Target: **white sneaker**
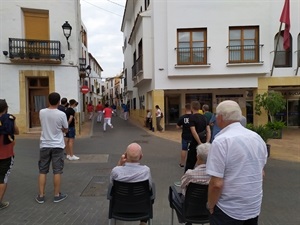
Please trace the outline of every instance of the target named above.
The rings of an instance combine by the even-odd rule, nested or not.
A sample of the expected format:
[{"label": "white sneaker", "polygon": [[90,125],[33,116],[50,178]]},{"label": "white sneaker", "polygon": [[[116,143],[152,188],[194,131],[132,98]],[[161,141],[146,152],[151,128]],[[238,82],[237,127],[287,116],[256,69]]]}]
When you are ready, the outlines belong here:
[{"label": "white sneaker", "polygon": [[67,155],[66,158],[69,159],[70,157],[70,155]]},{"label": "white sneaker", "polygon": [[68,159],[72,161],[79,160],[80,158],[74,155],[71,157],[71,155]]}]

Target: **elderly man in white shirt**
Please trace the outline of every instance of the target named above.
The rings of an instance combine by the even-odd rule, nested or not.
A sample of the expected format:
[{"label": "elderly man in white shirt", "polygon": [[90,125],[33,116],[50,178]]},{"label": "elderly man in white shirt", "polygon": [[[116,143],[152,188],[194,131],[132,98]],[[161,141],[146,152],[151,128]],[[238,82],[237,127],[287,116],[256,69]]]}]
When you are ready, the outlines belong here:
[{"label": "elderly man in white shirt", "polygon": [[206,167],[206,173],[212,176],[209,185],[208,200],[207,207],[211,214],[210,225],[257,225],[261,207],[263,190],[262,191],[263,175],[263,169],[267,160],[267,153],[266,144],[259,135],[243,127],[240,122],[241,116],[241,110],[238,104],[233,101],[228,100],[220,103],[216,109],[217,119],[217,123],[221,130],[215,138],[208,156]]}]

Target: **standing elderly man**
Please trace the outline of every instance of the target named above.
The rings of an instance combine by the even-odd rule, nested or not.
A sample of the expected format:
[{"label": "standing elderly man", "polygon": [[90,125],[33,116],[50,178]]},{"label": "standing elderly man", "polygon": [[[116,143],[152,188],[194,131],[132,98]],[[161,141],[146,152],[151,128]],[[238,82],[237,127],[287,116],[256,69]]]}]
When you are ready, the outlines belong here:
[{"label": "standing elderly man", "polygon": [[233,101],[228,100],[220,103],[216,108],[217,122],[221,130],[212,143],[212,147],[208,155],[206,167],[207,174],[211,175],[211,179],[209,183],[208,200],[207,207],[211,214],[210,223],[212,225],[257,225],[262,201],[262,197],[263,169],[267,160],[267,152],[266,145],[259,135],[243,127],[240,122],[241,116],[241,109],[237,103]]},{"label": "standing elderly man", "polygon": [[[110,178],[110,182],[114,181],[113,180],[125,182],[133,182],[131,183],[138,182],[148,180],[149,180],[149,184],[151,188],[152,184],[152,180],[151,176],[150,169],[147,165],[142,165],[139,163],[143,156],[142,151],[142,149],[140,145],[136,143],[131,143],[127,148],[125,152],[121,157],[116,167],[113,168],[111,172]],[[140,224],[141,225],[146,225],[147,221],[142,220]]]}]

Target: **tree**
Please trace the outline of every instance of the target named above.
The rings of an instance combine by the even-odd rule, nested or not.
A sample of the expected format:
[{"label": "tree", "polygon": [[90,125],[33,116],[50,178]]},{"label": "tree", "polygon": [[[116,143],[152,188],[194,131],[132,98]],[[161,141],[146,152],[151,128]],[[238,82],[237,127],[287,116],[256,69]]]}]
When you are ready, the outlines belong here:
[{"label": "tree", "polygon": [[255,97],[255,112],[257,115],[261,115],[261,108],[263,108],[268,114],[271,122],[274,122],[275,120],[275,115],[280,112],[286,108],[286,101],[283,96],[280,92],[270,91],[271,92],[266,92],[262,94],[257,94]]}]

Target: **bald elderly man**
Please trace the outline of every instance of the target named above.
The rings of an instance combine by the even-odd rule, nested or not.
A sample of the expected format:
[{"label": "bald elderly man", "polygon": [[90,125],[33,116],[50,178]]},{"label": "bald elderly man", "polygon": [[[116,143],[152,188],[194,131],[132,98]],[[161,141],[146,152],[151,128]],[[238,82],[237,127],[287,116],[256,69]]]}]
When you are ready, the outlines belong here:
[{"label": "bald elderly man", "polygon": [[147,180],[149,180],[149,184],[151,187],[152,183],[152,180],[151,176],[150,169],[148,166],[139,164],[141,159],[143,158],[142,149],[140,145],[136,143],[131,143],[127,148],[125,152],[121,157],[116,167],[113,168],[111,172],[110,179],[111,183],[114,180],[126,182],[133,182],[131,183]]},{"label": "bald elderly man", "polygon": [[[113,168],[111,172],[110,179],[111,184],[113,180],[133,183],[142,181],[149,180],[149,184],[151,188],[152,185],[152,180],[151,176],[150,169],[147,165],[142,165],[139,163],[143,156],[142,151],[142,149],[140,145],[136,143],[131,143],[127,148],[125,152],[121,157],[116,167]],[[141,220],[139,225],[145,225],[147,224],[147,220]]]}]

